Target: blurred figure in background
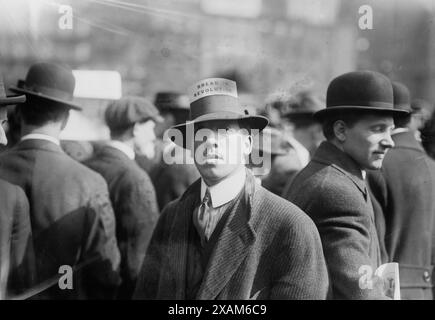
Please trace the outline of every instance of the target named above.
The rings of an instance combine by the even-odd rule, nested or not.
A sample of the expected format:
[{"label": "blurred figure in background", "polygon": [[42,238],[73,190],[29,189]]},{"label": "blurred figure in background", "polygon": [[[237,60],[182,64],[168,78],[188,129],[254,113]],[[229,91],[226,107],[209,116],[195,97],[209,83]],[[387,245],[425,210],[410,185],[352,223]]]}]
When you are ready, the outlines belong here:
[{"label": "blurred figure in background", "polygon": [[[29,297],[55,299],[85,299],[112,298],[120,282],[119,271],[120,258],[115,236],[115,219],[109,198],[107,184],[101,176],[67,156],[60,147],[59,137],[68,119],[70,109],[82,109],[71,102],[75,85],[75,80],[71,70],[59,65],[48,63],[36,63],[30,67],[25,80],[20,82],[20,87],[14,87],[10,90],[26,95],[26,103],[17,107],[21,120],[22,136],[18,145],[0,155],[1,177],[21,187],[25,191],[29,201],[37,269],[40,286],[27,293]],[[60,276],[59,271],[61,266],[68,266],[72,268],[72,289],[61,288],[58,283]]]},{"label": "blurred figure in background", "polygon": [[288,141],[283,136],[282,132],[275,128],[271,127],[266,127],[257,135],[253,137],[253,150],[251,157],[255,154],[257,154],[264,160],[258,165],[253,165],[252,158],[249,166],[253,171],[254,176],[259,178],[262,186],[272,192],[278,195],[281,195],[285,184],[290,176],[298,172],[301,169],[299,163],[288,161],[289,157],[293,160],[296,155],[294,150]]},{"label": "blurred figure in background", "polygon": [[420,130],[421,134],[421,138],[423,146],[430,157],[431,156],[435,160],[435,106],[427,101],[418,98],[418,103],[413,102],[412,106],[422,109],[423,117],[424,121],[425,119],[424,127]]},{"label": "blurred figure in background", "polygon": [[136,280],[153,230],[159,215],[155,191],[148,174],[138,166],[135,160],[135,150],[143,149],[143,154],[153,155],[146,150],[154,149],[154,128],[156,123],[162,121],[158,111],[153,104],[144,98],[131,96],[110,103],[105,112],[105,118],[111,134],[112,141],[100,147],[91,159],[84,161],[86,165],[103,176],[109,187],[110,199],[114,209],[116,220],[116,236],[121,255],[121,273],[122,283],[118,295],[118,299],[130,299],[136,284]]},{"label": "blurred figure in background", "polygon": [[[0,300],[12,298],[23,293],[36,283],[36,273],[28,201],[24,191],[20,188],[5,181],[0,178],[0,282]],[[13,96],[7,96],[5,90],[1,75],[0,76],[0,144],[5,146],[8,142],[3,126],[7,123],[8,119],[7,115],[8,105],[24,103],[26,99],[25,95]]]},{"label": "blurred figure in background", "polygon": [[395,119],[395,128],[392,134],[394,147],[386,154],[381,171],[370,171],[367,178],[371,189],[381,207],[383,214],[375,216],[377,220],[383,219],[384,227],[378,231],[381,243],[384,241],[388,262],[399,262],[400,287],[401,287],[401,299],[433,299],[432,286],[432,274],[435,257],[435,162],[425,152],[416,134],[424,124],[421,111],[417,109],[415,103],[411,106],[409,90],[403,84],[393,81],[394,97],[394,109],[408,111],[407,115]]},{"label": "blurred figure in background", "polygon": [[[193,159],[189,151],[180,147],[165,137],[166,130],[175,125],[185,123],[189,118],[190,109],[188,96],[175,92],[160,92],[156,94],[155,105],[159,110],[164,120],[156,126],[156,134],[158,138],[157,146],[159,163],[154,168],[150,175],[155,187],[159,206],[162,209],[171,201],[181,196],[190,185],[200,177],[199,173],[192,161],[188,164],[185,158]],[[165,160],[169,155],[174,162],[170,164]]]}]

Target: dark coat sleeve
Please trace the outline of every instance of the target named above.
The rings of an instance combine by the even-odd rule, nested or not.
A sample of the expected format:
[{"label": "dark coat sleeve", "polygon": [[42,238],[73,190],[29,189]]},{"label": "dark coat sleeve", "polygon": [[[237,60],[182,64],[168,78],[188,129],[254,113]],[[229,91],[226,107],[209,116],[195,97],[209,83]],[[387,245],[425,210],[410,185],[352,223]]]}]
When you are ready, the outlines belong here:
[{"label": "dark coat sleeve", "polygon": [[99,298],[106,299],[115,297],[117,289],[121,282],[119,273],[120,259],[120,255],[116,240],[115,231],[115,219],[113,209],[109,199],[106,182],[101,178],[95,188],[95,192],[90,198],[88,205],[88,214],[84,227],[88,236],[83,246],[83,256],[81,260],[85,261],[82,270],[88,288],[93,291],[89,294],[93,298]]},{"label": "dark coat sleeve", "polygon": [[[119,242],[121,254],[126,255],[122,257],[123,261],[121,275],[124,282],[123,287],[124,293],[131,297],[145,254],[147,248],[159,216],[159,213],[154,188],[148,176],[143,175],[141,179],[125,177],[126,183],[120,184],[123,187],[119,190],[117,203],[118,207],[117,209],[118,218],[121,222],[123,234]],[[118,230],[118,233],[122,230]]]},{"label": "dark coat sleeve", "polygon": [[170,202],[164,209],[161,214],[153,233],[148,247],[146,253],[136,284],[136,288],[132,299],[139,300],[152,300],[157,298],[161,273],[162,273],[163,260],[167,246],[167,242],[169,238],[167,222],[168,224],[168,217],[175,208],[175,202]]},{"label": "dark coat sleeve", "polygon": [[13,214],[13,222],[10,246],[10,272],[8,282],[8,295],[11,296],[23,293],[37,283],[35,259],[29,212],[29,206],[27,198],[22,190],[14,185],[15,197],[11,194],[11,198],[16,199]]}]

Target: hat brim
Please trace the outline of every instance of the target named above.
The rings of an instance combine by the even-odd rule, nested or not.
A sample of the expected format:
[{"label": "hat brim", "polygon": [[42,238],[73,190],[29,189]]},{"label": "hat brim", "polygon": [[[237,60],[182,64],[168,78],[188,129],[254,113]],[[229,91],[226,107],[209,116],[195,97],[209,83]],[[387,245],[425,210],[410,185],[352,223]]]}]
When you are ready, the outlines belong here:
[{"label": "hat brim", "polygon": [[[269,121],[266,117],[262,116],[254,115],[241,115],[236,113],[228,112],[218,112],[214,113],[209,113],[202,116],[198,117],[193,120],[186,123],[179,124],[172,127],[171,126],[170,130],[173,134],[176,129],[181,133],[183,138],[181,142],[178,138],[172,141],[180,147],[190,149],[187,145],[186,136],[186,131],[187,125],[194,126],[201,123],[216,121],[241,121],[241,123],[246,123],[246,126],[250,129],[257,129],[260,131],[264,129],[268,125]],[[172,136],[171,132],[168,136]]]},{"label": "hat brim", "polygon": [[63,105],[68,108],[80,111],[83,109],[77,105],[65,100],[59,99],[46,95],[36,92],[16,87],[10,87],[9,90],[14,92],[21,93],[27,95],[56,102]]},{"label": "hat brim", "polygon": [[24,95],[13,95],[11,96],[7,96],[3,98],[0,98],[0,105],[3,106],[18,104],[24,103],[26,100],[26,96]]},{"label": "hat brim", "polygon": [[404,110],[401,110],[389,108],[383,108],[363,106],[338,106],[334,107],[330,107],[320,110],[313,114],[314,118],[322,122],[328,115],[335,114],[341,111],[365,111],[373,113],[385,114],[389,114],[395,118],[403,117],[409,115],[410,113]]}]

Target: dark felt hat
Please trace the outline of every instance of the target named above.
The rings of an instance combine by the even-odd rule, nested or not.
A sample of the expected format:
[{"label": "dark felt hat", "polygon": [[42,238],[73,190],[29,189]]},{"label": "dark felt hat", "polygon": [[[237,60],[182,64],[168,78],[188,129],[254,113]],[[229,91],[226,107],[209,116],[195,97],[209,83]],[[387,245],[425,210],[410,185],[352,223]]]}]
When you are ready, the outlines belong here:
[{"label": "dark felt hat", "polygon": [[4,106],[23,103],[27,100],[26,99],[25,95],[7,95],[5,89],[3,79],[1,75],[0,76],[0,106]]},{"label": "dark felt hat", "polygon": [[410,93],[407,87],[403,84],[399,82],[392,82],[393,90],[394,104],[394,108],[398,110],[401,110],[405,111],[409,113],[412,111],[411,106]]},{"label": "dark felt hat", "polygon": [[158,92],[155,97],[154,103],[157,108],[161,111],[173,111],[188,112],[190,111],[189,106],[189,96],[177,92],[165,91],[163,92]]},{"label": "dark felt hat", "polygon": [[59,103],[61,105],[70,109],[81,110],[83,109],[72,102],[75,85],[75,79],[71,69],[56,64],[43,62],[41,63],[37,63],[31,66],[26,76],[26,80],[19,80],[17,86],[9,88],[11,91],[21,93],[30,96],[48,100]]},{"label": "dark felt hat", "polygon": [[[222,78],[210,78],[199,81],[189,89],[190,107],[190,121],[172,127],[170,136],[176,135],[176,132],[180,132],[185,139],[186,126],[193,126],[200,123],[219,120],[224,121],[239,121],[251,129],[255,129],[262,130],[268,123],[268,119],[262,116],[249,114],[249,111],[239,103],[237,92],[236,82]],[[183,146],[184,142],[174,139],[175,143]]]},{"label": "dark felt hat", "polygon": [[339,76],[332,80],[329,85],[327,91],[327,95],[326,108],[315,113],[314,115],[317,119],[322,120],[329,115],[342,111],[351,110],[355,110],[371,112],[378,112],[395,116],[405,115],[409,112],[394,108],[394,101],[393,88],[390,80],[385,76],[377,72],[371,71],[354,71]]},{"label": "dark felt hat", "polygon": [[105,111],[105,119],[110,130],[117,130],[127,128],[135,124],[135,123],[145,121],[149,119],[159,122],[163,120],[154,104],[145,98],[134,96],[128,96],[114,101],[109,104]]}]

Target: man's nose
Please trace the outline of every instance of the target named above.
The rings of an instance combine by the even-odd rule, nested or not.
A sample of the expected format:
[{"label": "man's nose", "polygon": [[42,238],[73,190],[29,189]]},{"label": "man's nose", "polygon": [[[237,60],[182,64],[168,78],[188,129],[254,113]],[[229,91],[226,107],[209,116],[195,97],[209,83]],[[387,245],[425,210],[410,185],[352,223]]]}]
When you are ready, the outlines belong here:
[{"label": "man's nose", "polygon": [[392,138],[390,133],[386,133],[382,141],[381,142],[382,146],[387,149],[389,148],[393,148],[395,145],[395,144]]},{"label": "man's nose", "polygon": [[0,124],[0,144],[4,145],[6,146],[8,142],[6,134],[2,126]]}]

